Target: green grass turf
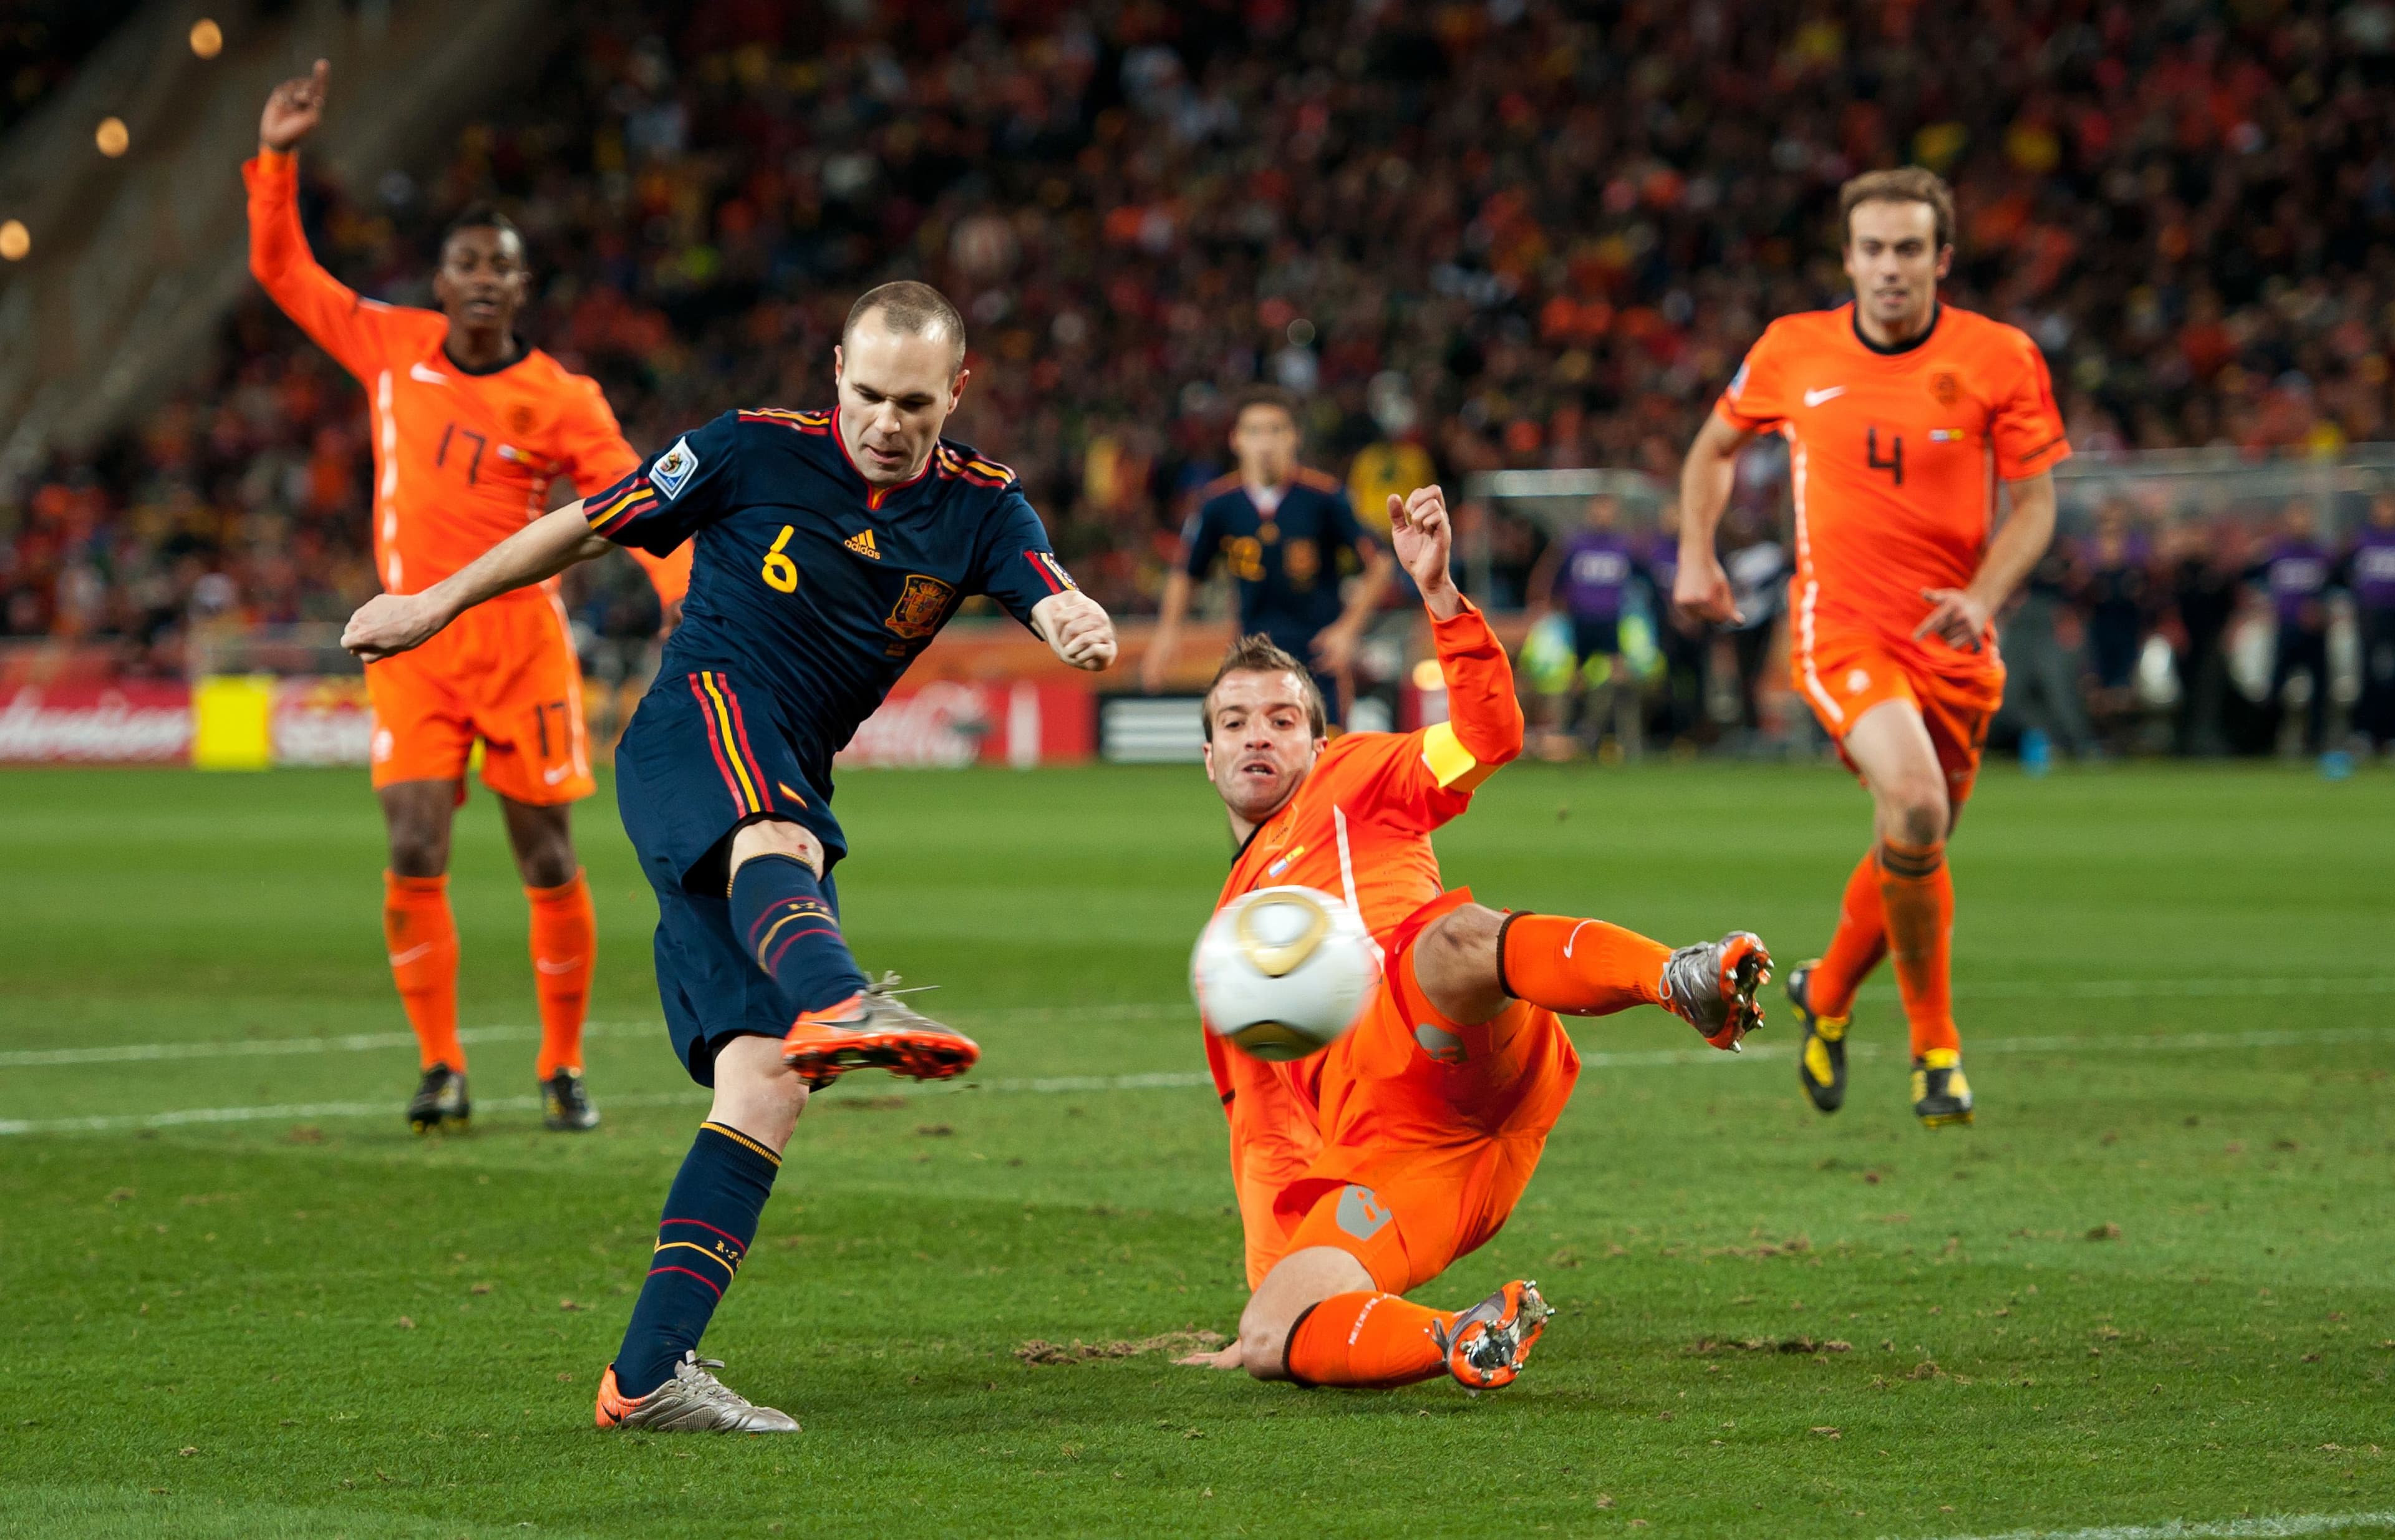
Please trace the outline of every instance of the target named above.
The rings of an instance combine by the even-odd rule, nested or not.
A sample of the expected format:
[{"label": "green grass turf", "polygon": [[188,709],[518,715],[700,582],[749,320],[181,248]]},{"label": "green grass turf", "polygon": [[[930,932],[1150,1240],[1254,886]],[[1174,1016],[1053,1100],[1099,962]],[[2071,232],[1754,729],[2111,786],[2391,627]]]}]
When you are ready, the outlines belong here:
[{"label": "green grass turf", "polygon": [[[853,776],[840,796],[859,854],[842,874],[851,931],[867,962],[941,984],[940,1009],[981,1036],[985,1089],[930,1095],[854,1081],[805,1118],[748,1267],[708,1341],[739,1388],[794,1412],[807,1431],[781,1441],[599,1435],[589,1412],[697,1109],[655,1024],[644,892],[606,799],[579,821],[603,927],[589,1075],[608,1121],[591,1136],[545,1135],[530,1111],[489,1110],[470,1137],[411,1140],[398,1114],[415,1070],[403,1035],[368,1049],[39,1064],[40,1051],[402,1033],[376,929],[379,827],[354,775],[10,774],[0,791],[0,1117],[35,1127],[0,1139],[0,1533],[243,1535],[1066,1533],[1968,1534],[2016,1528],[2395,1510],[2394,1113],[2395,779],[2375,772],[2335,786],[2293,770],[2113,768],[2031,781],[1991,772],[1956,844],[1958,987],[1981,1124],[1932,1136],[1912,1126],[1886,979],[1864,996],[1850,1108],[1824,1121],[1799,1103],[1778,1009],[1762,1055],[1689,1062],[1687,1029],[1655,1011],[1581,1026],[1591,1066],[1515,1222],[1422,1295],[1453,1306],[1527,1272],[1561,1308],[1522,1383],[1475,1401],[1442,1382],[1392,1394],[1306,1393],[1135,1357],[1040,1367],[1013,1356],[1026,1339],[1107,1341],[1233,1324],[1243,1296],[1219,1111],[1206,1088],[1006,1089],[1036,1077],[1185,1074],[1200,1066],[1182,972],[1227,854],[1219,814],[1191,771]],[[1830,770],[1656,766],[1630,773],[1516,766],[1441,842],[1449,876],[1502,905],[1599,914],[1675,940],[1752,925],[1791,963],[1819,949],[1866,822],[1862,797]],[[531,1090],[524,917],[487,797],[476,796],[457,840],[465,1021],[485,1029],[471,1068],[486,1102]],[[313,1106],[332,1110],[141,1130],[122,1121],[176,1109]]]}]

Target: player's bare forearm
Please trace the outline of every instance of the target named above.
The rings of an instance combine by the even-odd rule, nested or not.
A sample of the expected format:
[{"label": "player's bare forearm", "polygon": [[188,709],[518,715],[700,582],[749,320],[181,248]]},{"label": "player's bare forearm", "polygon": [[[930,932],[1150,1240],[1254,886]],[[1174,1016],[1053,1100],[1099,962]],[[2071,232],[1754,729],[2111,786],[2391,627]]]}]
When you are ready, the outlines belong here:
[{"label": "player's bare forearm", "polygon": [[1997,611],[2043,557],[2052,539],[2057,519],[2057,498],[2051,473],[2042,473],[2007,484],[2012,506],[1966,588],[1923,591],[1932,608],[1913,631],[1916,637],[1936,636],[1959,648],[1978,650]]},{"label": "player's bare forearm", "polygon": [[1193,582],[1184,571],[1177,569],[1168,575],[1158,620],[1141,666],[1141,683],[1144,689],[1153,692],[1160,688],[1171,666],[1178,641],[1178,633],[1186,613]]},{"label": "player's bare forearm", "polygon": [[2052,542],[2058,516],[2058,501],[2053,478],[2049,471],[2007,484],[2012,509],[1996,534],[1969,586],[1973,594],[1991,614],[2006,601],[2042,558]]},{"label": "player's bare forearm", "polygon": [[351,617],[341,640],[345,648],[366,661],[376,661],[420,646],[468,609],[493,597],[543,580],[610,549],[610,543],[590,533],[579,500],[541,517],[456,573],[418,593],[404,595],[382,594],[371,600]]},{"label": "player's bare forearm", "polygon": [[1117,659],[1118,645],[1113,623],[1102,605],[1076,589],[1044,598],[1033,609],[1031,617],[1034,629],[1050,645],[1059,658],[1074,668],[1089,671],[1104,671]]},{"label": "player's bare forearm", "polygon": [[1687,452],[1681,475],[1679,559],[1672,602],[1678,607],[1704,620],[1734,623],[1740,620],[1728,581],[1715,551],[1715,534],[1734,485],[1736,458],[1751,436],[1715,413],[1709,415]]}]

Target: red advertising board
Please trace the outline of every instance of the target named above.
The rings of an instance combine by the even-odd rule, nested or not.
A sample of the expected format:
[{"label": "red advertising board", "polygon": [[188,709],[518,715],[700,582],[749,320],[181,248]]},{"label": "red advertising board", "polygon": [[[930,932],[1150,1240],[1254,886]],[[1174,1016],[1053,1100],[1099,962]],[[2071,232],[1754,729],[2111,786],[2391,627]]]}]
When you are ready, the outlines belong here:
[{"label": "red advertising board", "polygon": [[959,767],[973,764],[1010,764],[1020,767],[1086,761],[1094,751],[1092,698],[1088,689],[1074,680],[940,680],[895,691],[860,728],[838,762],[844,767]]},{"label": "red advertising board", "polygon": [[0,690],[0,763],[114,764],[179,764],[188,763],[193,734],[192,691],[182,683],[123,682],[21,684]]}]

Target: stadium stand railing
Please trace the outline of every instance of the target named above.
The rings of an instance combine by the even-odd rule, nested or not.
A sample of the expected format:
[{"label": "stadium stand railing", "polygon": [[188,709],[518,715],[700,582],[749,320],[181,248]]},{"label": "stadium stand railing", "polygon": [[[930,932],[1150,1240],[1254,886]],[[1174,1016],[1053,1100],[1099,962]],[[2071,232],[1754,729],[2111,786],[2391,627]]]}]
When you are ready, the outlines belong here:
[{"label": "stadium stand railing", "polygon": [[[333,60],[344,102],[311,153],[357,178],[419,156],[509,77],[536,64],[543,30],[559,25],[559,14],[533,0],[425,0],[401,8],[318,0],[280,12],[262,7],[232,46],[202,69],[188,45],[189,6],[153,4],[123,27],[53,104],[0,145],[0,189],[23,188],[33,252],[0,282],[0,334],[33,341],[0,352],[0,420],[13,424],[0,448],[0,466],[24,471],[55,448],[89,445],[123,424],[208,358],[216,326],[247,284],[244,204],[226,170],[254,152],[258,108],[271,86],[320,55]],[[90,125],[106,113],[125,120],[132,149],[94,175],[59,176],[60,164],[88,165]]]}]

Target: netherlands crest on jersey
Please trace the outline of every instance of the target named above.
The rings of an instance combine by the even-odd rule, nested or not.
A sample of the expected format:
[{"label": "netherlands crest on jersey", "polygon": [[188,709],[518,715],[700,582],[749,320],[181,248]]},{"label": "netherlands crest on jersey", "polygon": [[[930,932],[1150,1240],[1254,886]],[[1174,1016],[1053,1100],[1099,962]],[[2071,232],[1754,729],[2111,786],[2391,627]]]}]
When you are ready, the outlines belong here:
[{"label": "netherlands crest on jersey", "polygon": [[648,479],[668,502],[675,499],[687,486],[697,467],[697,460],[685,437],[678,440],[667,453],[659,458],[651,467]]},{"label": "netherlands crest on jersey", "polygon": [[936,632],[955,591],[950,585],[931,576],[913,574],[906,577],[903,590],[884,625],[906,640],[920,640]]}]

